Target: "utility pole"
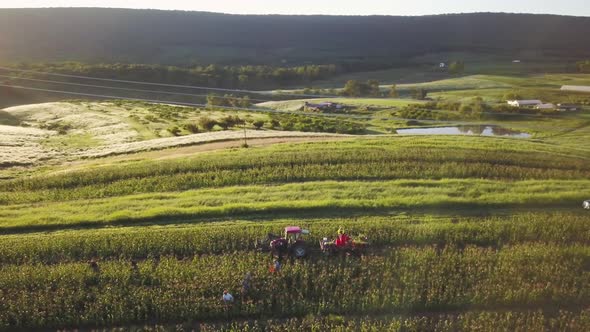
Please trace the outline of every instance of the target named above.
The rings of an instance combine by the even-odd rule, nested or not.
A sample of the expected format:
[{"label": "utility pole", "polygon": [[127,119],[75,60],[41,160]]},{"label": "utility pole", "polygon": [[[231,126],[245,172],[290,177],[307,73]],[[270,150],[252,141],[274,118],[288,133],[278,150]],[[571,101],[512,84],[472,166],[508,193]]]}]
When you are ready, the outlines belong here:
[{"label": "utility pole", "polygon": [[243,122],[244,139],[243,147],[246,148],[248,147],[247,140],[246,122],[245,120],[244,120],[242,120]]}]

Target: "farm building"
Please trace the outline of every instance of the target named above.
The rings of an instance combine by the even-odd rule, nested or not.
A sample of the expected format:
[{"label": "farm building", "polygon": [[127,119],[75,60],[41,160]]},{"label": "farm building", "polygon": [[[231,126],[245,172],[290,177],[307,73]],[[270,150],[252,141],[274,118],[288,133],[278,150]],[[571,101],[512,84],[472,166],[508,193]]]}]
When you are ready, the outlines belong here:
[{"label": "farm building", "polygon": [[323,111],[335,111],[343,109],[344,107],[342,104],[330,102],[314,103],[305,102],[304,107],[306,111],[316,111],[320,112]]},{"label": "farm building", "polygon": [[580,108],[580,106],[575,104],[571,104],[559,103],[561,104],[557,104],[557,109],[560,111],[578,111]]},{"label": "farm building", "polygon": [[582,92],[586,92],[590,93],[590,86],[579,86],[567,85],[563,85],[561,88],[562,91],[571,91]]},{"label": "farm building", "polygon": [[509,100],[507,101],[508,105],[515,107],[535,107],[535,106],[543,104],[541,100]]},{"label": "farm building", "polygon": [[554,104],[550,103],[543,103],[545,104],[540,104],[535,106],[536,109],[542,109],[546,110],[551,109],[555,109],[556,107]]}]

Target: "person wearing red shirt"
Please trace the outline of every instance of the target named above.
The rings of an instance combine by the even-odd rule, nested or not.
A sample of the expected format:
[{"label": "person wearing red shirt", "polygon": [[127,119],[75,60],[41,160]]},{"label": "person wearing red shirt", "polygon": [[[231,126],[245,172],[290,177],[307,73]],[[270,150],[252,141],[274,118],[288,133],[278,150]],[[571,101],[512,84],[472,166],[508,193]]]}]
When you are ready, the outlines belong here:
[{"label": "person wearing red shirt", "polygon": [[335,242],[335,246],[339,247],[343,247],[347,245],[350,240],[350,237],[346,234],[342,228],[339,228],[338,231],[338,236]]}]

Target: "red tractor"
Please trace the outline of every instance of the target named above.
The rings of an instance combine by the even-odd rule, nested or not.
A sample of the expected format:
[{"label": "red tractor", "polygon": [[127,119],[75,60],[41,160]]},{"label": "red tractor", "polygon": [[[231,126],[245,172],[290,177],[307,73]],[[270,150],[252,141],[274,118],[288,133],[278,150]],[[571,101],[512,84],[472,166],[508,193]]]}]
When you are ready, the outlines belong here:
[{"label": "red tractor", "polygon": [[342,254],[351,255],[361,255],[369,245],[368,238],[364,235],[360,235],[353,238],[349,236],[341,229],[339,229],[337,238],[335,240],[331,240],[326,237],[320,240],[320,248],[323,253],[330,255]]},{"label": "red tractor", "polygon": [[302,235],[306,235],[310,234],[309,230],[303,229],[297,226],[287,226],[284,230],[284,236],[282,237],[275,235],[269,233],[267,239],[256,242],[255,247],[261,250],[267,250],[271,252],[274,257],[290,256],[296,258],[302,258],[308,255],[308,248],[306,242],[302,239]]}]

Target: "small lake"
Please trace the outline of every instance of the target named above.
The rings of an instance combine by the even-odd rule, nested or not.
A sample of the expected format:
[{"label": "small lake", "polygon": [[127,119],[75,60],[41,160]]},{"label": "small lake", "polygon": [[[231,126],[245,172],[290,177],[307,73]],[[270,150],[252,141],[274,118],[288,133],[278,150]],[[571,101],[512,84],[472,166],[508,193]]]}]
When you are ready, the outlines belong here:
[{"label": "small lake", "polygon": [[463,126],[438,127],[424,128],[396,129],[398,135],[469,135],[494,136],[524,138],[530,138],[532,134],[513,130],[497,126],[485,125],[467,125]]}]

